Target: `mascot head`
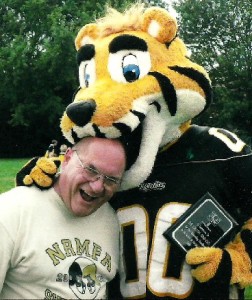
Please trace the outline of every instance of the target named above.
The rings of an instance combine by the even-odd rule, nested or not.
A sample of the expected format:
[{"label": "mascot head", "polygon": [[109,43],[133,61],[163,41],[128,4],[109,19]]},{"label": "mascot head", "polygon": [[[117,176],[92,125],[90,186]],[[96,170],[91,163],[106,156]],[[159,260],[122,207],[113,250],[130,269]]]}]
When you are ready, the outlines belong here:
[{"label": "mascot head", "polygon": [[187,49],[183,42],[177,35],[177,22],[166,10],[156,7],[144,9],[143,5],[137,3],[123,14],[113,9],[108,9],[106,16],[95,23],[85,25],[79,32],[75,41],[79,71],[79,78],[80,86],[75,95],[73,102],[66,109],[61,121],[61,128],[64,135],[69,142],[74,143],[86,136],[92,136],[122,139],[130,150],[128,155],[129,165],[122,183],[122,190],[132,188],[143,182],[151,172],[157,154],[160,149],[178,139],[186,129],[191,119],[204,111],[208,106],[211,100],[211,87],[209,78],[205,70],[200,66],[192,62],[187,56]]}]

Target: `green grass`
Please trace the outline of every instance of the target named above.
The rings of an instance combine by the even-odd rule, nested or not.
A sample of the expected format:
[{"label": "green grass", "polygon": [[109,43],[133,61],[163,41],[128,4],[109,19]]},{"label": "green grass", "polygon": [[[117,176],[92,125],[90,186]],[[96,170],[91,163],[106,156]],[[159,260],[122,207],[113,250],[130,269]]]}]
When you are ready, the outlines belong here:
[{"label": "green grass", "polygon": [[23,158],[25,159],[0,159],[0,193],[2,193],[14,187],[15,185],[15,178],[16,174],[21,168],[24,164],[28,162],[29,159],[27,158]]},{"label": "green grass", "polygon": [[[25,163],[27,163],[29,159],[25,158],[23,159],[0,159],[0,193],[2,193],[14,187],[15,185],[15,178],[16,174],[21,168]],[[248,299],[252,299],[252,287],[246,289],[245,299],[250,300]]]},{"label": "green grass", "polygon": [[245,293],[245,299],[249,300],[252,299],[252,286],[248,288],[246,288]]}]

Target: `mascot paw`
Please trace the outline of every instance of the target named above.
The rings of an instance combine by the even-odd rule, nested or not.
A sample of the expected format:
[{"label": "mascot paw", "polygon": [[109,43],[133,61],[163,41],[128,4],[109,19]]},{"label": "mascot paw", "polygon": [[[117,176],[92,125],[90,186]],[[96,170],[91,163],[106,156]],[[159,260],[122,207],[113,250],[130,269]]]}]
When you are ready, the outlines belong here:
[{"label": "mascot paw", "polygon": [[36,157],[35,157],[28,162],[17,174],[16,179],[16,185],[19,186],[30,186],[34,184],[35,185],[39,188],[42,189],[46,189],[50,188],[53,184],[53,180],[57,172],[58,168],[60,165],[60,160],[47,158],[43,157],[42,158]]},{"label": "mascot paw", "polygon": [[218,248],[206,247],[204,248],[194,248],[188,251],[187,255],[186,256],[186,262],[191,265],[196,266],[194,267],[196,268],[191,271],[193,277],[201,283],[206,282],[213,278],[217,273],[217,271],[221,263],[223,256],[223,250],[222,250]]},{"label": "mascot paw", "polygon": [[223,281],[223,280],[228,284],[238,284],[241,289],[252,285],[252,264],[251,260],[252,228],[252,219],[250,219],[243,227],[241,232],[236,235],[235,239],[225,246],[224,250],[218,248],[208,247],[210,248],[198,247],[189,250],[186,256],[186,262],[194,267],[192,271],[192,276],[197,280],[202,283],[212,280],[216,282]]},{"label": "mascot paw", "polygon": [[33,180],[31,176],[30,175],[26,175],[23,180],[24,185],[29,186],[31,186],[33,184]]},{"label": "mascot paw", "polygon": [[239,284],[240,288],[244,288],[252,285],[252,268],[251,255],[252,233],[251,229],[252,225],[252,218],[244,226],[242,232],[238,233],[234,241],[229,243],[225,248],[229,254],[232,262],[232,271],[231,284]]},{"label": "mascot paw", "polygon": [[51,175],[55,175],[57,172],[58,168],[60,164],[60,160],[55,158],[48,158],[42,157],[37,160],[36,166],[40,169],[46,174]]}]

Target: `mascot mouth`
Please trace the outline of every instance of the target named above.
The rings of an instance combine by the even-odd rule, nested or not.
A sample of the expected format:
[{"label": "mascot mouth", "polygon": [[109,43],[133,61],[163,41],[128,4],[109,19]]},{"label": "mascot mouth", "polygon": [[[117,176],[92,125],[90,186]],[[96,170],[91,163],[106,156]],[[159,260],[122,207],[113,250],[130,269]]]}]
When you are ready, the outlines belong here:
[{"label": "mascot mouth", "polygon": [[130,134],[126,134],[124,135],[120,138],[119,139],[122,143],[124,146],[126,153],[127,160],[126,163],[126,170],[129,170],[131,167],[135,162],[139,156],[142,139],[143,125],[142,121],[137,128],[132,132]]},{"label": "mascot mouth", "polygon": [[[139,152],[141,142],[143,126],[144,121],[150,110],[153,106],[160,112],[160,106],[152,95],[148,97],[142,97],[134,101],[131,109],[129,109],[127,113],[120,118],[114,120],[110,120],[108,124],[102,124],[102,122],[96,122],[97,115],[99,116],[98,108],[95,100],[91,99],[80,100],[72,103],[67,106],[66,111],[61,120],[61,127],[63,134],[68,141],[73,144],[77,143],[81,139],[88,136],[91,136],[103,138],[120,139],[124,144],[127,150],[129,148],[129,164],[133,163]],[[135,155],[132,155],[134,151]]]},{"label": "mascot mouth", "polygon": [[[92,136],[101,138],[105,138],[118,139],[122,142],[126,150],[130,152],[129,159],[130,164],[134,163],[133,152],[137,156],[139,152],[141,141],[143,126],[143,122],[145,118],[145,114],[140,112],[132,111],[129,114],[137,116],[137,121],[135,122],[135,126],[130,126],[122,122],[118,121],[107,127],[99,126],[97,124],[89,122],[92,116],[90,112],[86,113],[87,107],[91,109],[93,104],[90,101],[87,105],[85,101],[85,106],[80,103],[85,109],[85,117],[88,122],[83,123],[83,113],[79,114],[80,108],[79,104],[76,114],[73,107],[73,104],[76,108],[78,103],[73,103],[68,107],[67,111],[67,117],[75,124],[70,131],[64,133],[65,137],[73,144],[77,143],[79,141],[83,138],[88,136]],[[78,121],[81,120],[81,122]]]},{"label": "mascot mouth", "polygon": [[[153,99],[145,102],[145,111],[139,111],[139,109],[132,109],[124,119],[113,123],[112,126],[106,127],[99,126],[96,124],[90,122],[93,114],[95,113],[95,102],[91,98],[89,101],[81,102],[74,102],[69,105],[66,110],[67,117],[75,124],[68,133],[64,132],[67,139],[72,141],[72,143],[76,143],[85,136],[93,136],[103,138],[119,139],[124,146],[127,156],[126,170],[129,170],[130,168],[136,161],[139,156],[143,137],[143,132],[146,128],[145,120],[149,113],[152,109],[158,116],[161,110],[161,107],[158,101]],[[128,120],[132,121],[134,118],[134,125],[124,120]]]},{"label": "mascot mouth", "polygon": [[[70,135],[72,139],[74,144],[81,140],[84,136],[93,136],[101,138],[115,138],[119,139],[122,143],[124,147],[127,154],[126,171],[134,164],[136,160],[139,155],[141,144],[143,128],[143,123],[144,117],[138,125],[132,132],[128,126],[122,126],[125,124],[117,123],[113,124],[113,128],[111,128],[111,131],[118,129],[120,133],[115,134],[114,137],[110,137],[99,128],[96,124],[92,124],[87,132],[90,134],[85,133],[83,136],[78,134],[78,130],[77,126],[71,129]],[[77,124],[80,126],[81,129],[81,124]]]}]

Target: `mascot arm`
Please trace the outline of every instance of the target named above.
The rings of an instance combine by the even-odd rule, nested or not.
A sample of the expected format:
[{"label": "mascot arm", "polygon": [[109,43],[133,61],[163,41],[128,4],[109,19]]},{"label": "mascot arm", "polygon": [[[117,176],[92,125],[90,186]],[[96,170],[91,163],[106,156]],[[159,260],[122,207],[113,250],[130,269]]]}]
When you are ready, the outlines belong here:
[{"label": "mascot arm", "polygon": [[59,158],[34,157],[25,165],[21,169],[16,176],[16,186],[30,186],[34,185],[41,189],[49,189],[53,185],[54,179],[61,162]]},{"label": "mascot arm", "polygon": [[245,223],[240,233],[238,233],[233,241],[226,245],[224,249],[210,247],[202,248],[199,247],[189,250],[186,256],[186,260],[188,264],[195,266],[195,268],[191,271],[194,278],[200,282],[206,282],[213,279],[217,276],[221,278],[230,274],[230,284],[239,284],[240,288],[244,288],[252,284],[251,260],[252,258],[252,219],[251,219]]}]

